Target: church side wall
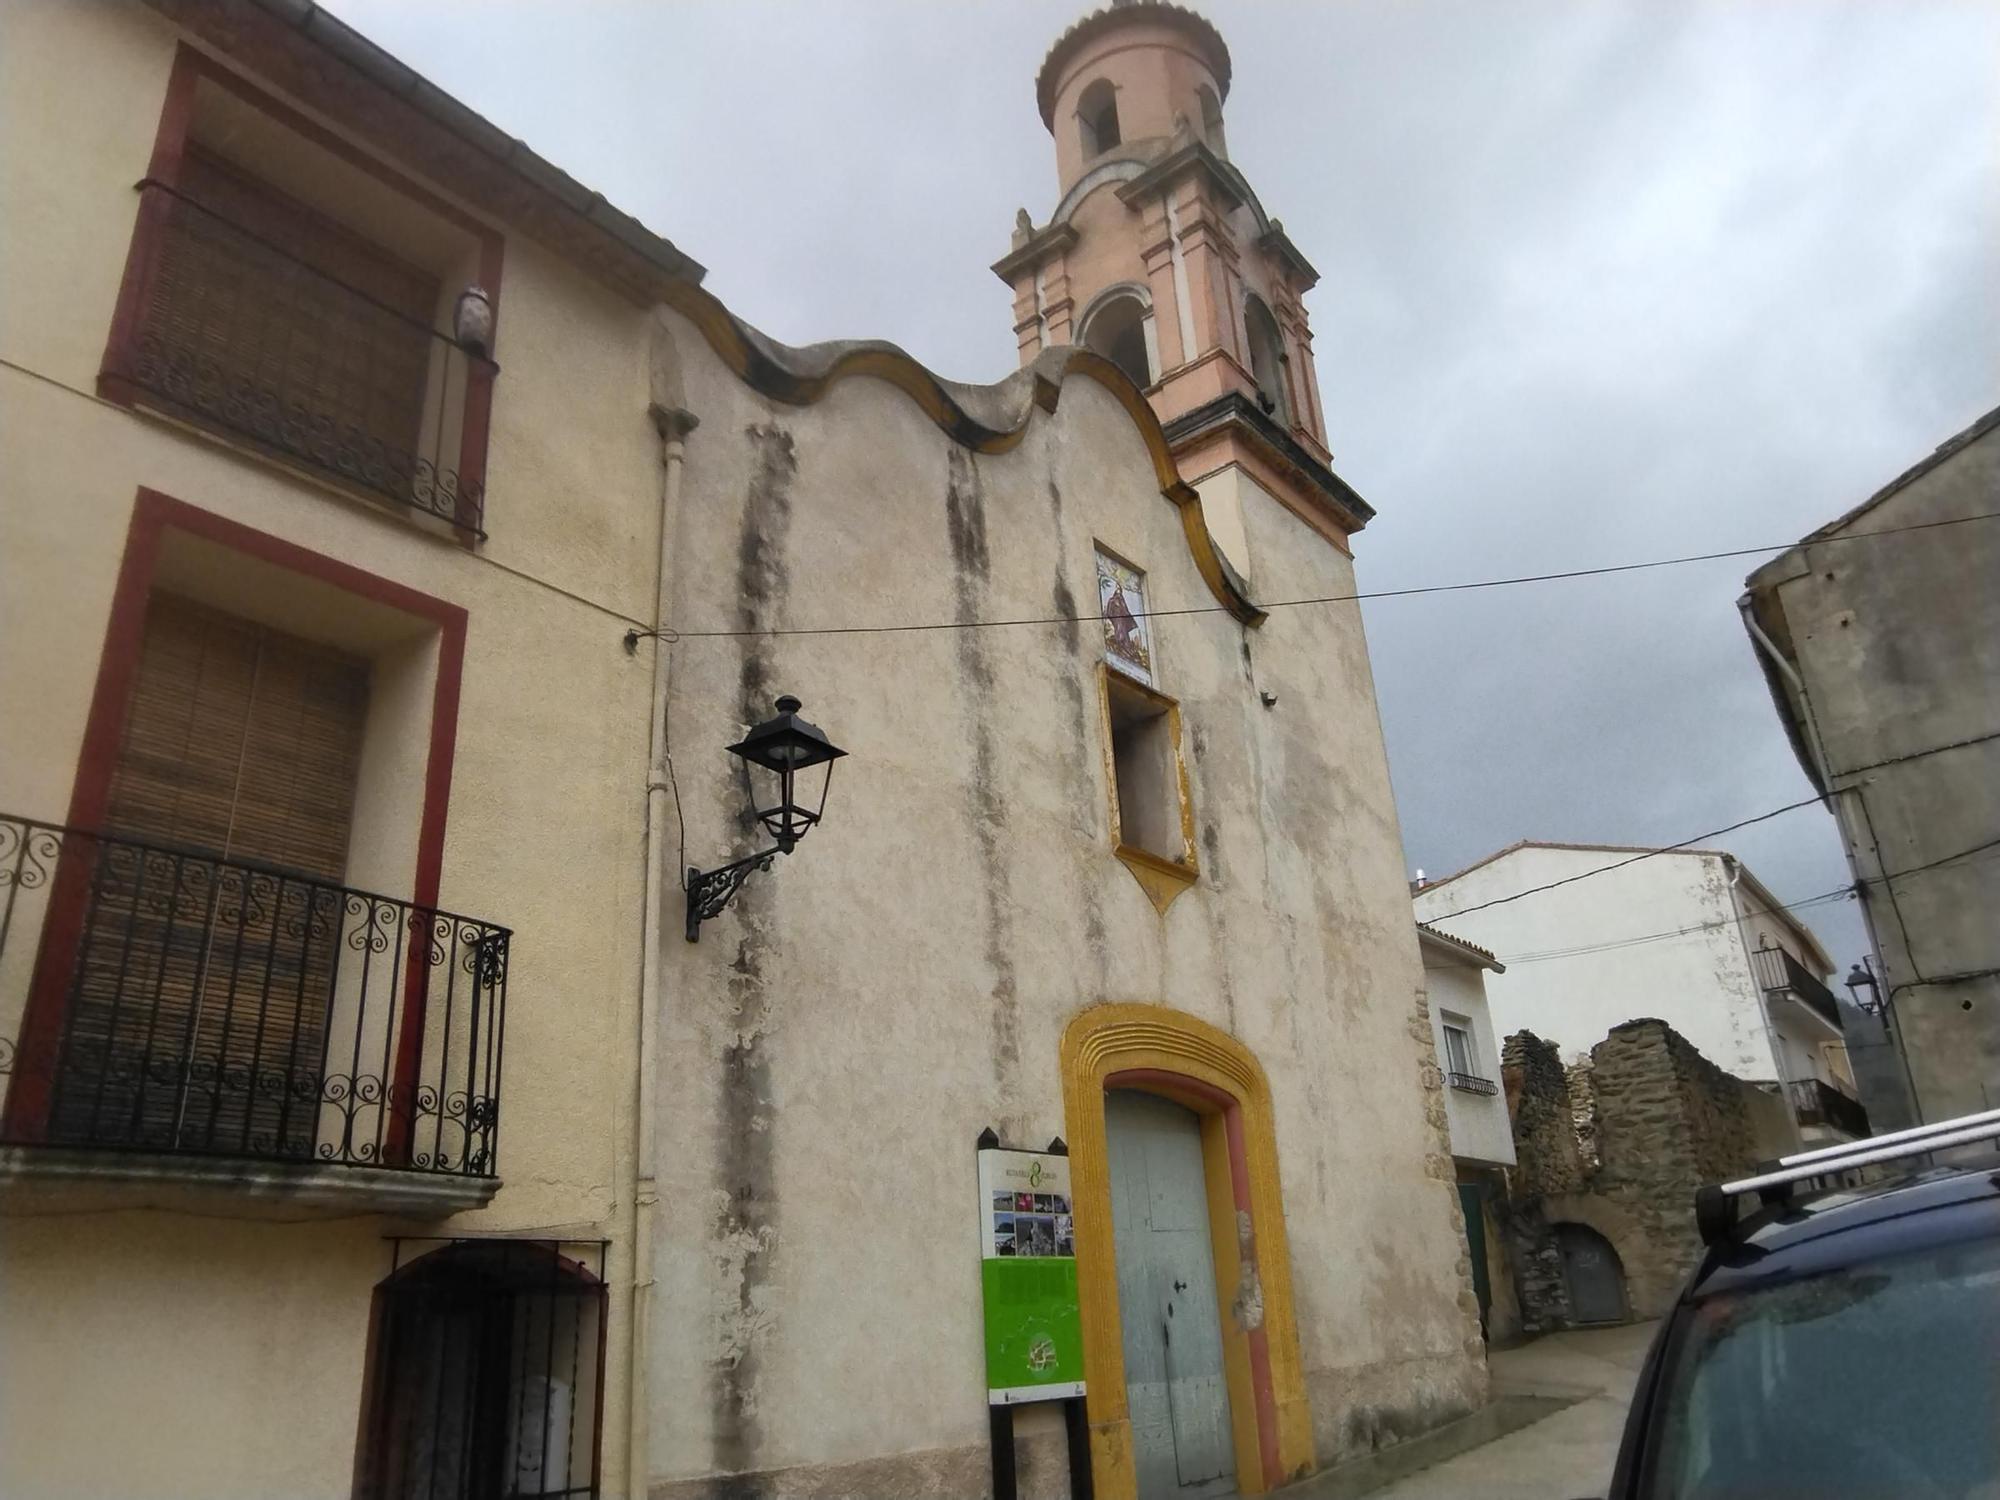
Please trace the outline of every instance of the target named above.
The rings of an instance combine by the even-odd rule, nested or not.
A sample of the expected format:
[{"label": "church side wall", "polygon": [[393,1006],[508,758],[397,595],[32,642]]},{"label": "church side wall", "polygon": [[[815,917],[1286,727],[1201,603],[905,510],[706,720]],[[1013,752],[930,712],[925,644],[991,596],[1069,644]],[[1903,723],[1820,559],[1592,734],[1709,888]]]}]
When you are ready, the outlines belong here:
[{"label": "church side wall", "polygon": [[[835,1492],[865,1473],[872,1494],[979,1485],[987,1453],[972,1149],[982,1127],[1035,1147],[1074,1130],[1063,1112],[1059,1038],[1082,1008],[1109,1000],[1173,1007],[1229,1032],[1255,1053],[1269,1078],[1312,1447],[1322,1464],[1445,1419],[1478,1403],[1485,1389],[1448,1153],[1420,1086],[1430,1051],[1396,825],[1359,618],[1352,605],[1283,613],[1249,633],[1220,610],[1153,620],[1159,687],[1181,701],[1200,878],[1162,914],[1111,851],[1096,677],[1102,640],[1090,623],[858,636],[702,637],[695,632],[1094,614],[1094,542],[1146,570],[1154,610],[1212,607],[1130,417],[1095,383],[1073,377],[1010,453],[969,454],[888,384],[850,378],[812,407],[776,407],[742,385],[675,319],[694,414],[676,554],[671,734],[691,864],[711,866],[749,850],[743,784],[720,749],[785,690],[843,747],[824,826],[688,944],[665,954],[652,1417],[655,1492],[706,1493],[720,1473],[781,1474],[787,1493]],[[1350,563],[1275,506],[1250,517],[1271,595],[1352,592]],[[1057,1493],[1065,1483],[1057,1436],[1043,1424],[1023,1492]]]}]

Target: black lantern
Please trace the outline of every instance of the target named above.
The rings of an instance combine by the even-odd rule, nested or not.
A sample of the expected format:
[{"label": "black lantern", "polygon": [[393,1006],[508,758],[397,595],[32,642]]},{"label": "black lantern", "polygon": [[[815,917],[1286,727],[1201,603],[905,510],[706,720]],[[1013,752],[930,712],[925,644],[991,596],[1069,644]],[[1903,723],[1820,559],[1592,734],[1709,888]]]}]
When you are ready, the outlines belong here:
[{"label": "black lantern", "polygon": [[[1861,963],[1855,963],[1844,983],[1856,1005],[1866,1013],[1879,1017],[1887,1028],[1886,1008],[1881,1001],[1878,981],[1868,967]],[[1863,999],[1862,990],[1867,991],[1867,998]]]},{"label": "black lantern", "polygon": [[[799,717],[800,699],[787,695],[776,699],[777,715],[751,729],[741,741],[726,748],[749,765],[776,775],[775,803],[761,807],[762,797],[753,797],[754,814],[773,838],[776,846],[706,873],[691,865],[686,872],[686,939],[697,942],[700,922],[721,913],[753,870],[769,870],[776,854],[789,855],[823,814],[833,761],[847,754],[831,742],[820,729]],[[809,808],[799,800],[800,775],[821,767],[817,797]]]}]

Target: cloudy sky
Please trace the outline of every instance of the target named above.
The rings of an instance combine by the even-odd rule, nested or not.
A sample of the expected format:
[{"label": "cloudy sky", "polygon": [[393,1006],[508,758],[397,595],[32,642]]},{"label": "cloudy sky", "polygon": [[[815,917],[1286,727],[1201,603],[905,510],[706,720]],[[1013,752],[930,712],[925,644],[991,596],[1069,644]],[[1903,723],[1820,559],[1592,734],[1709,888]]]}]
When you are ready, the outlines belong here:
[{"label": "cloudy sky", "polygon": [[[1356,547],[1363,588],[1391,588],[1789,541],[1840,513],[2000,400],[1999,3],[1775,0],[1728,5],[1206,1],[1235,59],[1227,125],[1233,158],[1324,277],[1309,301],[1336,467],[1379,511]],[[1035,111],[1031,80],[1048,45],[1085,6],[1067,3],[678,3],[337,0],[329,8],[708,265],[708,285],[744,317],[785,341],[887,337],[954,379],[997,380],[1014,366],[1008,290],[985,268],[1005,250],[1017,206],[1044,221],[1056,198],[1052,147]],[[1653,845],[1688,837],[1807,795],[1733,608],[1748,566],[1741,560],[1527,588],[1376,602],[1366,616],[1410,866],[1438,876],[1520,837]],[[1723,840],[1786,900],[1827,891],[1847,879],[1830,816],[1810,807]],[[1806,914],[1844,969],[1865,943],[1852,902]]]}]

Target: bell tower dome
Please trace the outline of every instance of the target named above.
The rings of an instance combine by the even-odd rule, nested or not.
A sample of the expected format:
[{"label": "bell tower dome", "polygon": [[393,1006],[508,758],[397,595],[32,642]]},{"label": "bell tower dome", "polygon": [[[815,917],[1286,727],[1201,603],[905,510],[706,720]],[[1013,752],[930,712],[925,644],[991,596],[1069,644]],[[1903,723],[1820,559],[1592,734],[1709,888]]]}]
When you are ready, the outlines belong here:
[{"label": "bell tower dome", "polygon": [[1332,470],[1303,299],[1318,274],[1265,210],[1229,154],[1222,115],[1232,81],[1231,56],[1218,30],[1200,14],[1164,0],[1121,0],[1078,21],[1055,42],[1035,79],[1038,110],[1055,143],[1058,202],[1040,227],[1022,209],[1009,253],[992,268],[1014,291],[1015,330],[1023,365],[1054,345],[1080,344],[1111,360],[1144,391],[1162,421],[1184,476],[1200,490],[1211,530],[1241,573],[1252,568],[1242,508],[1258,490],[1299,515],[1342,549],[1373,512]]}]

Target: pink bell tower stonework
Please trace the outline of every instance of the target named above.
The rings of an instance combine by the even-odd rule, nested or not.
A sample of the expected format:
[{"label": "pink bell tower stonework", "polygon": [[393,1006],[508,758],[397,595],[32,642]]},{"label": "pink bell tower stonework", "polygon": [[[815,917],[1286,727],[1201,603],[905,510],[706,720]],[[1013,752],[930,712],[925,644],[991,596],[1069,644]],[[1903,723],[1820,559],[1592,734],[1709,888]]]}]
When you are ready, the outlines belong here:
[{"label": "pink bell tower stonework", "polygon": [[1182,474],[1199,491],[1211,534],[1240,575],[1255,577],[1243,514],[1259,492],[1293,512],[1343,550],[1373,511],[1332,469],[1303,298],[1319,277],[1229,158],[1222,115],[1232,79],[1229,53],[1217,29],[1191,10],[1153,0],[1124,0],[1078,21],[1054,43],[1035,81],[1041,119],[1054,137],[1061,196],[1046,224],[1019,212],[1011,250],[992,268],[1014,291],[1015,326],[1023,366],[1051,345],[1080,344],[1112,360],[1144,391],[1160,418]]}]

